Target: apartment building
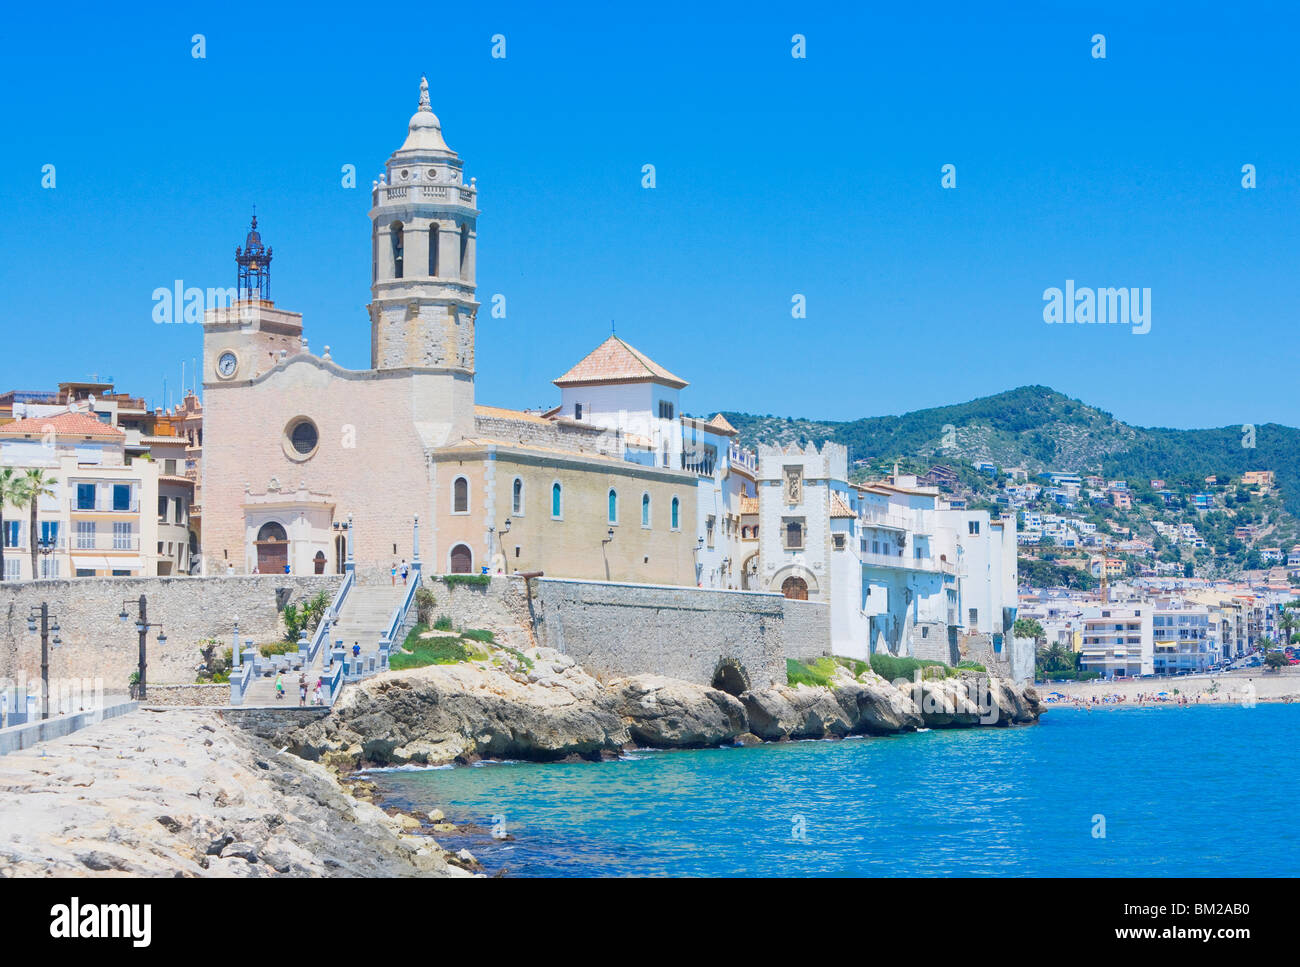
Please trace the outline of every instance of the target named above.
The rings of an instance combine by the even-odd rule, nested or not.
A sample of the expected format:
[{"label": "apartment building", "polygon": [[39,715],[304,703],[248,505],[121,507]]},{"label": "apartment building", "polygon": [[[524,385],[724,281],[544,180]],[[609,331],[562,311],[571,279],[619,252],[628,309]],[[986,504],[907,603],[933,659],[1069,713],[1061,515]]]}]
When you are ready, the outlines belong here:
[{"label": "apartment building", "polygon": [[1216,636],[1217,628],[1212,621],[1209,607],[1172,603],[1154,610],[1152,622],[1153,650],[1153,671],[1156,676],[1205,672],[1219,661],[1221,654]]},{"label": "apartment building", "polygon": [[1081,670],[1099,672],[1104,679],[1129,678],[1154,674],[1153,612],[1150,605],[1140,604],[1130,606],[1106,604],[1084,610],[1080,665]]},{"label": "apartment building", "polygon": [[188,515],[193,485],[172,466],[128,445],[128,432],[81,408],[44,416],[24,417],[0,426],[0,465],[22,470],[39,470],[47,482],[47,493],[38,500],[36,526],[33,530],[29,508],[7,508],[3,537],[5,548],[4,581],[73,577],[114,576],[148,576],[189,573],[191,549]]}]

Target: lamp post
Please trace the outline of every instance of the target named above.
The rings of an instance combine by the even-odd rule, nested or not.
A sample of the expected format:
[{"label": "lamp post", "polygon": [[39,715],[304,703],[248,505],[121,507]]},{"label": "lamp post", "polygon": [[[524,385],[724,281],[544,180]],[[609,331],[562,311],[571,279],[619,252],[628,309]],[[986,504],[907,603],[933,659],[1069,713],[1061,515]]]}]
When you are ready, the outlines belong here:
[{"label": "lamp post", "polygon": [[129,620],[128,606],[134,603],[138,610],[138,615],[135,625],[139,637],[137,698],[142,701],[146,696],[146,646],[148,629],[153,627],[158,629],[157,641],[161,645],[165,645],[167,639],[163,631],[161,623],[150,623],[147,619],[147,605],[146,596],[142,594],[135,603],[128,599],[124,600],[121,612],[118,617],[124,622]]},{"label": "lamp post", "polygon": [[41,642],[42,715],[42,719],[49,719],[49,649],[51,645],[56,648],[61,645],[60,626],[56,617],[51,626],[48,603],[43,601],[39,608],[30,608],[28,620],[28,631],[34,633],[37,629],[37,621],[39,615]]},{"label": "lamp post", "polygon": [[46,572],[46,576],[48,576],[49,566],[48,564],[49,558],[55,549],[55,542],[48,539],[42,539],[38,541],[37,547],[43,563],[42,570]]}]

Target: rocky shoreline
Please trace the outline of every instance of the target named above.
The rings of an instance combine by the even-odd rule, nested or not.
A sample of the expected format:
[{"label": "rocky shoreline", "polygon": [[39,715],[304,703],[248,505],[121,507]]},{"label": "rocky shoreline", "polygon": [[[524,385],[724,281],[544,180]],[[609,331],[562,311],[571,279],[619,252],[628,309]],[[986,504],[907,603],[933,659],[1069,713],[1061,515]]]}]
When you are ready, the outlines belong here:
[{"label": "rocky shoreline", "polygon": [[982,674],[965,673],[959,678],[891,683],[869,671],[857,676],[840,667],[828,686],[779,686],[732,695],[719,690],[661,676],[643,675],[602,683],[561,653],[543,648],[523,652],[524,662],[508,660],[441,665],[380,675],[348,688],[329,716],[275,736],[297,754],[345,773],[368,767],[469,763],[483,758],[552,761],[613,759],[630,748],[685,749],[857,735],[889,735],[921,729],[1024,725],[1036,722],[1042,710],[1036,690]]},{"label": "rocky shoreline", "polygon": [[430,837],[434,827],[413,817],[392,814],[365,800],[364,786],[350,793],[327,768],[288,754],[204,710],[142,710],[0,759],[0,876],[332,877],[469,876],[479,868],[471,856],[448,853]]},{"label": "rocky shoreline", "polygon": [[631,748],[684,749],[856,735],[885,735],[922,729],[1020,725],[1036,722],[1041,710],[1036,691],[982,675],[922,682],[889,682],[869,672],[856,676],[841,667],[828,686],[781,686],[732,694],[671,678],[643,675],[602,683],[559,652],[496,650],[487,660],[385,673],[349,687],[329,714],[282,710],[143,709],[0,760],[0,876],[365,877],[478,875],[482,868],[469,852],[445,850],[433,837],[474,831],[448,823],[439,809],[422,815],[381,807],[377,786],[356,772],[367,767],[467,763],[486,758],[547,761],[612,759]]}]

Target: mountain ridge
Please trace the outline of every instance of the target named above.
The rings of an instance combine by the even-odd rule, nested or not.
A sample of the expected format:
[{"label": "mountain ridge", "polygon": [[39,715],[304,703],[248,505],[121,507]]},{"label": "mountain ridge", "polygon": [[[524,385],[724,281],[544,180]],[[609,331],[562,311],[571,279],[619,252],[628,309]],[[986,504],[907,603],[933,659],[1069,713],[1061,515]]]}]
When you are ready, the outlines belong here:
[{"label": "mountain ridge", "polygon": [[924,471],[920,464],[969,464],[975,461],[991,461],[1002,467],[1023,466],[1031,475],[1047,470],[1105,475],[1108,479],[1157,478],[1192,489],[1208,475],[1235,477],[1248,470],[1273,470],[1287,510],[1300,517],[1300,429],[1273,423],[1248,428],[1239,426],[1185,430],[1127,424],[1105,411],[1042,385],[1028,385],[962,403],[911,411],[895,416],[874,416],[845,421],[813,420],[723,411],[746,444],[832,441],[848,446],[850,463],[900,460]]}]

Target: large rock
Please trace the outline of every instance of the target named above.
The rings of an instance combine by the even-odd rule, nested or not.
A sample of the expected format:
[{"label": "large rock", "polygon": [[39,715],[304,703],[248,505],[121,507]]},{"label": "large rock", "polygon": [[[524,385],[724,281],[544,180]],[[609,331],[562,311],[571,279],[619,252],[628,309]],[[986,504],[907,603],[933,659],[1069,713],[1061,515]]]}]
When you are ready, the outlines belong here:
[{"label": "large rock", "polygon": [[775,741],[787,739],[813,739],[831,736],[841,737],[852,732],[854,724],[828,687],[801,685],[792,688],[788,686],[774,686],[764,689],[747,691],[739,697],[749,721],[750,731],[764,740]]},{"label": "large rock", "polygon": [[834,696],[852,725],[851,730],[853,734],[883,735],[916,730],[924,725],[919,709],[911,698],[879,676],[870,675],[859,681],[849,676],[845,679],[837,676],[833,686]]},{"label": "large rock", "polygon": [[574,756],[592,759],[614,753],[631,740],[614,693],[576,666],[549,661],[535,683],[492,668],[466,663],[382,674],[348,687],[330,716],[293,732],[294,749],[309,758],[327,758],[332,765],[343,767],[365,764],[437,763],[482,757],[548,761]]},{"label": "large rock", "polygon": [[661,748],[704,748],[730,743],[748,730],[745,708],[735,697],[715,689],[658,675],[641,675],[612,684],[618,695],[620,711],[633,741],[640,745]]},{"label": "large rock", "polygon": [[969,728],[980,724],[989,716],[986,708],[983,712],[974,699],[978,696],[976,689],[967,685],[960,679],[938,679],[912,683],[905,689],[916,704],[926,728]]}]

